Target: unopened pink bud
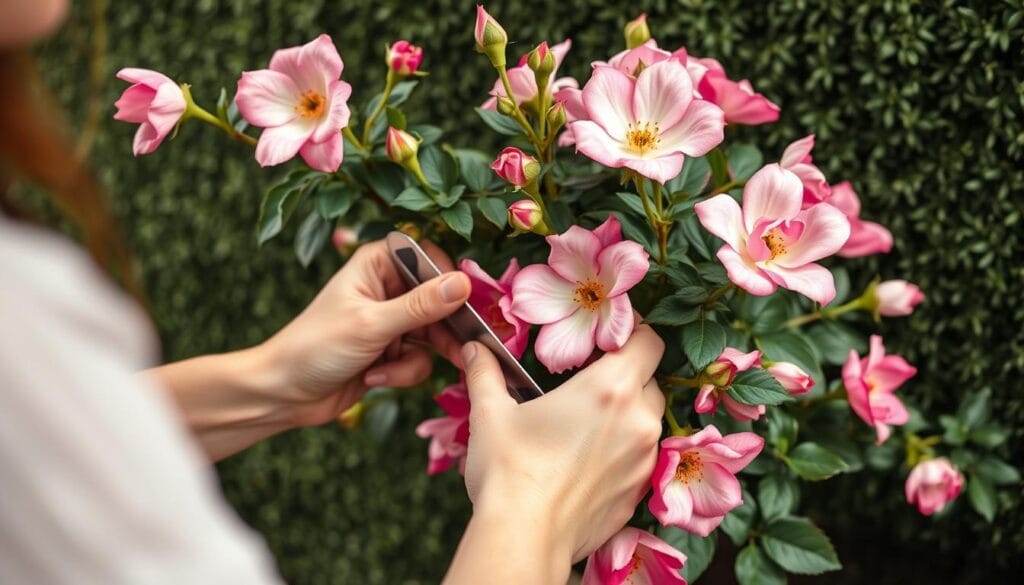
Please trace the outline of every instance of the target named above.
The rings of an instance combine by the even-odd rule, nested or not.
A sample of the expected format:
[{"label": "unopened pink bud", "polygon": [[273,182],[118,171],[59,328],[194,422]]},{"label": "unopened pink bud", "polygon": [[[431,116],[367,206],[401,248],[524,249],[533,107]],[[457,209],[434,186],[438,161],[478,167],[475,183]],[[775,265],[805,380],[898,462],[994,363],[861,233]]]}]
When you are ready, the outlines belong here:
[{"label": "unopened pink bud", "polygon": [[543,219],[543,212],[536,202],[530,199],[525,199],[514,202],[508,209],[508,219],[513,228],[518,231],[542,233],[548,233],[549,231]]},{"label": "unopened pink bud", "polygon": [[390,69],[396,74],[400,76],[407,76],[411,75],[417,71],[423,59],[423,52],[421,48],[412,44],[405,40],[400,40],[387,48],[386,55],[386,62]]},{"label": "unopened pink bud", "polygon": [[518,189],[523,187],[534,181],[540,173],[540,163],[534,158],[526,154],[521,150],[515,147],[506,147],[490,167],[503,179],[507,181]]},{"label": "unopened pink bud", "polygon": [[800,396],[807,393],[814,385],[814,380],[805,372],[795,364],[787,362],[776,362],[765,369],[776,379],[785,390],[793,396]]},{"label": "unopened pink bud", "polygon": [[910,315],[918,303],[924,300],[924,295],[917,286],[904,280],[890,280],[878,284],[875,288],[875,295],[878,303],[877,311],[880,315],[889,317]]},{"label": "unopened pink bud", "polygon": [[493,66],[497,67],[506,65],[505,51],[508,40],[507,32],[503,28],[493,17],[489,15],[482,5],[477,6],[477,18],[474,33],[477,49],[488,56]]},{"label": "unopened pink bud", "polygon": [[394,127],[389,127],[387,131],[385,149],[387,158],[393,162],[405,166],[408,162],[416,157],[418,150],[418,140],[407,132]]}]

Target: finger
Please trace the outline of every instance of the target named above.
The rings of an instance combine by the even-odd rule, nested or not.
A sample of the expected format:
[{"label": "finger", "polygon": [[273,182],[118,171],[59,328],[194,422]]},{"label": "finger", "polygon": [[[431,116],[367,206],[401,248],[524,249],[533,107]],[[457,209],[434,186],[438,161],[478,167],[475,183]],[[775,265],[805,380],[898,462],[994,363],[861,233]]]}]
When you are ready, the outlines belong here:
[{"label": "finger", "polygon": [[653,376],[662,358],[665,348],[665,344],[649,325],[640,324],[635,330],[622,348],[616,351],[608,352],[603,356],[591,367],[603,372],[613,373],[617,376],[627,375],[639,385],[644,383]]},{"label": "finger", "polygon": [[470,342],[463,347],[462,360],[465,365],[466,384],[473,410],[489,412],[517,405],[515,401],[508,393],[504,376],[497,360],[491,352],[482,344],[478,342]]},{"label": "finger", "polygon": [[451,272],[427,281],[406,293],[393,299],[376,304],[374,309],[380,328],[379,334],[383,337],[390,338],[399,336],[409,331],[435,323],[448,316],[464,304],[468,299],[470,292],[470,282],[467,276],[459,272]]},{"label": "finger", "polygon": [[463,344],[458,340],[445,324],[441,323],[427,327],[427,341],[437,353],[446,359],[455,366],[460,369],[464,369],[461,352]]},{"label": "finger", "polygon": [[432,369],[432,362],[430,354],[424,349],[411,344],[402,344],[399,355],[395,361],[391,361],[372,368],[363,375],[363,382],[370,387],[378,387],[382,386],[395,387],[405,387],[414,385],[426,379]]}]

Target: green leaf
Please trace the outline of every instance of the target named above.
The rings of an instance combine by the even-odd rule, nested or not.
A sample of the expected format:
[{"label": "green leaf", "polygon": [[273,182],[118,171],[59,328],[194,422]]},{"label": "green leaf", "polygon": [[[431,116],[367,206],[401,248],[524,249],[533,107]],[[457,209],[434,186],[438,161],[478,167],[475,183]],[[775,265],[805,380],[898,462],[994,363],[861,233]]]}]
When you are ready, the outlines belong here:
[{"label": "green leaf", "polygon": [[978,463],[975,469],[977,476],[995,485],[1007,485],[1017,483],[1021,481],[1021,474],[1017,469],[997,458],[991,456],[987,456]]},{"label": "green leaf", "polygon": [[[414,80],[408,80],[397,83],[392,90],[387,102],[388,106],[396,107],[407,101],[418,82]],[[384,94],[380,93],[371,98],[364,109],[364,115],[367,119],[378,107]]]},{"label": "green leaf", "polygon": [[736,508],[726,515],[720,527],[729,537],[737,547],[748,540],[750,530],[757,512],[757,505],[753,496],[744,488],[743,493],[743,504]]},{"label": "green leaf", "polygon": [[712,180],[715,187],[721,186],[730,181],[729,180],[728,161],[723,151],[719,148],[715,148],[709,152],[706,156],[711,168],[712,176]]},{"label": "green leaf", "polygon": [[768,556],[785,570],[793,573],[815,575],[825,572],[838,570],[842,568],[830,541],[826,535],[806,518],[790,518],[778,518],[768,524],[762,533],[761,544]]},{"label": "green leaf", "polygon": [[787,581],[785,573],[761,551],[757,544],[748,544],[737,555],[735,566],[736,579],[740,585],[785,585]]},{"label": "green leaf", "polygon": [[680,174],[675,177],[666,183],[665,190],[669,193],[673,195],[680,192],[685,192],[692,198],[696,197],[701,192],[708,181],[710,170],[710,165],[705,157],[686,157]]},{"label": "green leaf", "polygon": [[462,177],[472,192],[486,192],[497,177],[494,171],[490,168],[491,160],[487,155],[480,151],[469,149],[454,149],[455,154],[458,160]]},{"label": "green leaf", "polygon": [[408,131],[421,139],[420,147],[428,146],[437,142],[443,136],[443,131],[436,126],[424,124],[419,125],[413,125],[409,126]]},{"label": "green leaf", "polygon": [[963,445],[966,440],[967,434],[965,429],[960,419],[950,415],[939,415],[939,424],[944,428],[943,440],[947,443],[956,446]]},{"label": "green leaf", "polygon": [[751,326],[754,335],[762,335],[780,330],[789,315],[789,304],[784,294],[774,294],[769,296],[762,296],[746,295],[744,300],[742,313],[745,319]]},{"label": "green leaf", "polygon": [[864,336],[846,324],[836,321],[827,320],[810,326],[806,331],[808,341],[815,347],[822,356],[824,362],[830,365],[843,365],[848,358],[851,349],[856,350],[860,355],[868,351]]},{"label": "green leaf", "polygon": [[825,380],[824,375],[821,369],[818,357],[810,343],[804,335],[797,331],[789,330],[756,336],[759,348],[763,351],[765,358],[774,361],[786,361],[794,363],[811,376],[814,380],[817,389],[824,389]]},{"label": "green leaf", "polygon": [[785,457],[786,464],[803,479],[814,481],[823,480],[848,469],[847,464],[839,456],[816,443],[810,442],[805,442],[792,449]]},{"label": "green leaf", "polygon": [[761,405],[774,405],[793,400],[792,396],[784,389],[774,377],[765,370],[757,368],[738,373],[728,390],[730,397],[743,404],[756,406]]},{"label": "green leaf", "polygon": [[957,417],[961,422],[967,431],[987,421],[989,417],[989,398],[991,393],[988,389],[984,389],[970,396],[961,405],[957,413]]},{"label": "green leaf", "polygon": [[359,195],[359,191],[354,187],[338,182],[332,182],[320,187],[315,193],[315,205],[316,209],[324,219],[334,219],[343,215],[349,210]]},{"label": "green leaf", "polygon": [[257,243],[261,245],[279,233],[306,191],[310,181],[317,176],[322,176],[322,173],[311,173],[307,171],[291,172],[287,178],[273,187],[268,191],[261,204],[259,218],[257,224]]},{"label": "green leaf", "polygon": [[419,149],[419,162],[426,181],[435,189],[443,193],[448,192],[455,183],[458,177],[458,169],[456,161],[444,150],[436,146],[431,146]]},{"label": "green leaf", "polygon": [[511,136],[522,134],[522,129],[516,121],[509,117],[499,113],[495,110],[488,110],[478,107],[474,110],[490,128],[501,134]]},{"label": "green leaf", "polygon": [[700,305],[696,306],[685,296],[672,295],[661,299],[653,309],[644,317],[644,322],[651,324],[679,326],[695,321],[700,313]]},{"label": "green leaf", "polygon": [[397,401],[393,399],[389,399],[375,403],[365,414],[362,422],[362,426],[376,442],[380,443],[387,439],[395,425],[399,411]]},{"label": "green leaf", "polygon": [[635,213],[638,217],[643,218],[646,222],[647,215],[642,202],[641,198],[638,194],[629,192],[619,192],[615,194],[619,199],[625,203],[627,207]]},{"label": "green leaf", "polygon": [[405,171],[399,166],[390,162],[378,162],[371,167],[359,165],[353,168],[353,174],[360,180],[366,184],[379,196],[386,202],[390,204],[405,188]]},{"label": "green leaf", "polygon": [[399,109],[392,107],[386,107],[386,117],[388,126],[394,127],[401,130],[406,130],[407,124],[405,115]]},{"label": "green leaf", "polygon": [[987,521],[991,523],[995,517],[997,503],[995,490],[992,484],[978,476],[971,476],[968,481],[968,493],[970,501],[974,509]]},{"label": "green leaf", "polygon": [[507,207],[504,201],[495,197],[486,197],[478,200],[477,204],[483,216],[489,221],[499,228],[503,230],[507,225],[508,216]]},{"label": "green leaf", "polygon": [[707,537],[702,537],[672,526],[658,528],[657,535],[667,543],[686,555],[687,560],[681,574],[689,583],[693,583],[707,568],[715,554],[717,537],[718,533],[714,532]]},{"label": "green leaf", "polygon": [[694,215],[680,222],[680,229],[692,249],[702,258],[706,260],[710,260],[717,249],[711,243],[712,235],[704,229],[695,215]]},{"label": "green leaf", "polygon": [[332,224],[324,219],[317,211],[312,211],[301,224],[296,235],[294,246],[296,255],[303,267],[308,267],[311,262],[327,241],[330,235]]},{"label": "green leaf", "polygon": [[1006,441],[1010,434],[1009,430],[993,424],[988,424],[977,427],[971,431],[968,438],[975,443],[984,447],[993,448],[1001,445]]},{"label": "green leaf", "polygon": [[438,196],[437,201],[438,205],[444,208],[449,208],[456,204],[461,198],[466,189],[466,185],[458,184],[451,187],[448,193],[442,194]]},{"label": "green leaf", "polygon": [[409,187],[402,191],[394,200],[391,205],[396,207],[400,207],[414,211],[420,211],[435,206],[435,201],[418,187]]},{"label": "green leaf", "polygon": [[763,518],[768,521],[787,516],[795,509],[800,497],[799,486],[795,480],[787,475],[774,473],[765,476],[758,482],[758,501]]},{"label": "green leaf", "polygon": [[790,447],[794,445],[796,441],[799,428],[799,424],[795,418],[784,410],[776,408],[777,409],[768,409],[767,413],[768,429],[768,439],[771,444],[775,445],[777,450],[782,454],[787,453]]},{"label": "green leaf", "polygon": [[756,146],[748,144],[739,144],[730,148],[728,161],[734,180],[745,180],[750,178],[763,164],[763,155]]},{"label": "green leaf", "polygon": [[457,233],[467,240],[470,240],[473,227],[473,220],[472,211],[468,203],[464,201],[459,201],[456,205],[447,209],[443,209],[440,213],[441,218]]},{"label": "green leaf", "polygon": [[680,288],[692,286],[702,287],[703,282],[697,270],[693,267],[685,264],[674,263],[664,268],[664,272],[668,278],[671,285],[676,288]]},{"label": "green leaf", "polygon": [[684,352],[696,372],[701,370],[720,355],[725,348],[726,342],[726,335],[724,329],[718,323],[705,319],[701,319],[685,326],[683,330],[683,346]]}]

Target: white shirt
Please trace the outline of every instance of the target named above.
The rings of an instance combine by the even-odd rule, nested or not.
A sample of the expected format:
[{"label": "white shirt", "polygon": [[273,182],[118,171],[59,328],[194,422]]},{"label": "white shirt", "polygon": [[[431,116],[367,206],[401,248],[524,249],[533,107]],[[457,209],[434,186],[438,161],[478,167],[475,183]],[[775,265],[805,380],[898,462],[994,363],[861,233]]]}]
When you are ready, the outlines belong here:
[{"label": "white shirt", "polygon": [[62,238],[39,229],[10,221],[0,214],[0,584],[147,584],[190,585],[236,583],[260,585],[280,582],[263,540],[240,521],[219,492],[213,471],[155,381],[143,379],[134,373],[154,363],[158,345],[146,316],[96,269],[85,253]]}]

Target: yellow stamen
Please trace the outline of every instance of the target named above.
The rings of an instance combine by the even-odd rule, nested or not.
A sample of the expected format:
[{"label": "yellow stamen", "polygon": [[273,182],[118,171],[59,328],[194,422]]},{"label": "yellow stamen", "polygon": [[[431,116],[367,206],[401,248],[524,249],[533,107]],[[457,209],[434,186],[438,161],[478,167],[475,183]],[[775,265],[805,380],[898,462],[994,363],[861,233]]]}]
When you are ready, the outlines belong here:
[{"label": "yellow stamen", "polygon": [[643,155],[656,148],[660,142],[660,130],[657,123],[652,124],[648,122],[638,123],[630,123],[627,128],[626,141],[629,147],[636,152]]},{"label": "yellow stamen", "polygon": [[762,236],[763,241],[769,249],[770,253],[770,259],[772,260],[781,255],[784,255],[787,251],[787,246],[783,234],[779,228],[774,228]]},{"label": "yellow stamen", "polygon": [[299,104],[295,106],[295,110],[300,117],[308,119],[319,118],[324,111],[326,103],[326,98],[322,95],[312,90],[308,90],[302,94]]},{"label": "yellow stamen", "polygon": [[577,303],[587,310],[594,311],[598,309],[604,297],[603,285],[598,282],[589,280],[584,282],[577,281],[577,286],[574,292],[573,301]]},{"label": "yellow stamen", "polygon": [[703,466],[701,458],[699,454],[691,451],[683,454],[677,467],[675,474],[675,479],[687,484],[694,480],[701,481],[703,475],[702,470]]}]

